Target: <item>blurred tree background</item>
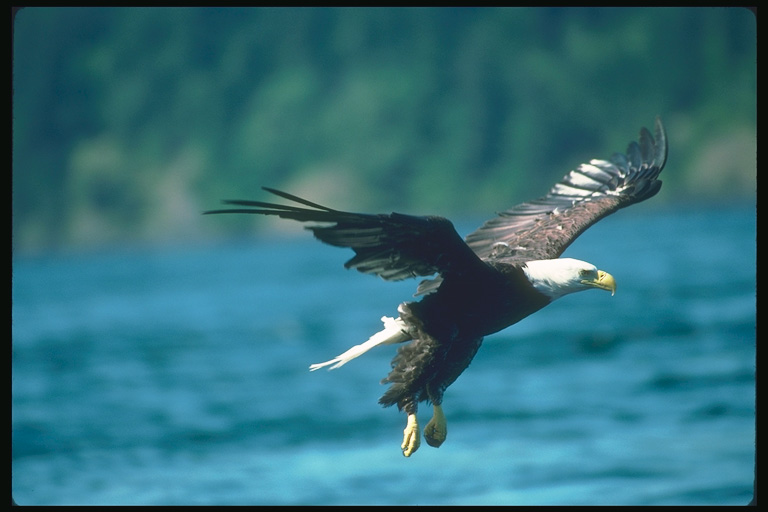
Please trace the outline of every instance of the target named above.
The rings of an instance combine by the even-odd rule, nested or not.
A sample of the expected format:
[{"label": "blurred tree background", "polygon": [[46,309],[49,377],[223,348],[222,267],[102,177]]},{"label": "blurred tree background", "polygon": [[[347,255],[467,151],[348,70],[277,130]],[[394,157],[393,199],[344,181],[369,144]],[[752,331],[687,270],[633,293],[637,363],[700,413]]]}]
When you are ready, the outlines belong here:
[{"label": "blurred tree background", "polygon": [[209,220],[200,211],[218,206],[221,198],[267,198],[259,186],[275,186],[342,209],[483,216],[545,193],[554,181],[583,161],[620,150],[659,114],[664,119],[670,140],[670,155],[658,204],[674,201],[756,201],[756,19],[751,11],[739,8],[26,8],[16,12],[13,22],[13,139],[12,152],[13,251],[60,249],[118,243],[175,241],[253,229],[253,219]]}]

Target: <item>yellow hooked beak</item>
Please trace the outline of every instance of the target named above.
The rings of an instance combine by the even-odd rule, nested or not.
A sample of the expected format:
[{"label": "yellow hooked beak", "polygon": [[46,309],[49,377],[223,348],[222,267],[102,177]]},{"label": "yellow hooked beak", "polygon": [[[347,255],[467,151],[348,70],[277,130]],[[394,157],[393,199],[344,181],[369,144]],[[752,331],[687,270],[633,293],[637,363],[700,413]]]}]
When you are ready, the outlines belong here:
[{"label": "yellow hooked beak", "polygon": [[616,289],[616,283],[612,275],[602,270],[597,270],[597,278],[593,280],[582,280],[581,283],[587,285],[600,289],[608,291],[611,291],[612,297],[615,293]]}]

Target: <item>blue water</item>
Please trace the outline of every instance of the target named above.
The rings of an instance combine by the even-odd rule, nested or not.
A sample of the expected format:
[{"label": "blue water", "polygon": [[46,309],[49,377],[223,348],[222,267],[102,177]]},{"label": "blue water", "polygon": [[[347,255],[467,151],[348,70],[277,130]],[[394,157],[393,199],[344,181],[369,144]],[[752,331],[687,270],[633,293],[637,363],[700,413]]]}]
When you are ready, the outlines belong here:
[{"label": "blue water", "polygon": [[[445,394],[449,436],[440,449],[423,446],[408,460],[400,452],[404,415],[376,405],[394,348],[382,347],[336,371],[308,372],[308,364],[323,361],[368,338],[415,288],[416,282],[389,283],[342,268],[350,252],[321,245],[310,238],[250,240],[173,248],[136,248],[89,254],[14,258],[12,300],[12,492],[18,504],[743,504],[752,498],[755,432],[755,209],[655,211],[641,206],[613,215],[586,233],[565,254],[592,262],[616,276],[618,293],[586,292],[565,298],[521,323],[487,339],[471,366]],[[428,419],[430,408],[422,406],[422,423]]]}]

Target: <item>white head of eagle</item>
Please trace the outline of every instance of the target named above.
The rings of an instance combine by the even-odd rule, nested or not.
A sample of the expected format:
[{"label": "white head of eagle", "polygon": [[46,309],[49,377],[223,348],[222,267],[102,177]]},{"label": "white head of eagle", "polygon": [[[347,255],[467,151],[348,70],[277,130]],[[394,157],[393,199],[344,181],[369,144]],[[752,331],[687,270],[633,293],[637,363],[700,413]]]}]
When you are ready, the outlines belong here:
[{"label": "white head of eagle", "polygon": [[609,291],[614,295],[616,288],[614,277],[604,271],[598,269],[593,265],[587,262],[570,258],[558,258],[554,259],[538,260],[526,262],[523,268],[524,273],[536,290],[554,300],[570,293],[591,289],[599,289]]}]

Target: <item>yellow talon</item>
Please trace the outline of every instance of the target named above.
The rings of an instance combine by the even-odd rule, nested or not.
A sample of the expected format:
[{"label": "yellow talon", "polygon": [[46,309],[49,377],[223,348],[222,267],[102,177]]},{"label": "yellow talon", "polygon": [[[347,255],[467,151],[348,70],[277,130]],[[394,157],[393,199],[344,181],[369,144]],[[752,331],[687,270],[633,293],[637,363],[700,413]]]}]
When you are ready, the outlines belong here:
[{"label": "yellow talon", "polygon": [[435,447],[439,447],[445,440],[447,436],[447,421],[440,405],[433,405],[434,413],[432,418],[425,427],[424,432],[424,437],[429,445]]},{"label": "yellow talon", "polygon": [[415,414],[409,414],[408,416],[406,428],[404,430],[404,439],[401,448],[405,457],[408,457],[418,449],[420,445],[420,435],[418,422]]}]

